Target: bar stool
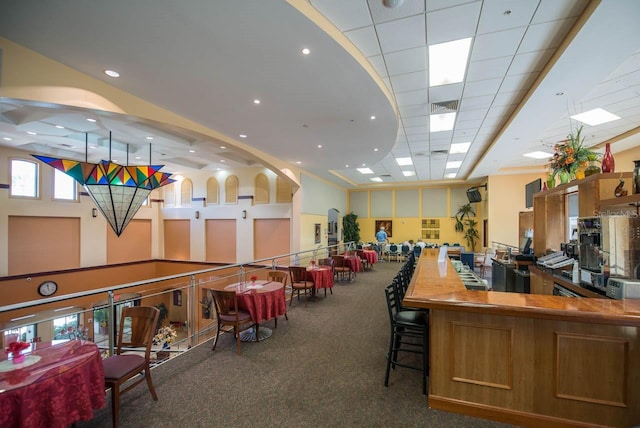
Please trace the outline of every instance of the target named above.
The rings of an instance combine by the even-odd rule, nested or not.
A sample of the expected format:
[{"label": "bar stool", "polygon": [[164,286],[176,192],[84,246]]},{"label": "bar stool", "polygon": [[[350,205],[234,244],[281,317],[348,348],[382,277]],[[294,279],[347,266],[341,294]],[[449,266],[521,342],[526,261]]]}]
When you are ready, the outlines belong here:
[{"label": "bar stool", "polygon": [[[385,287],[385,294],[390,322],[391,332],[389,347],[387,354],[387,361],[384,385],[387,387],[389,379],[390,369],[398,366],[422,371],[423,394],[426,394],[426,379],[428,375],[429,367],[428,361],[429,355],[429,335],[428,314],[424,311],[400,310],[400,303],[397,299],[392,285]],[[422,356],[422,365],[420,366],[406,362],[401,362],[398,356],[402,353],[418,354]]]}]

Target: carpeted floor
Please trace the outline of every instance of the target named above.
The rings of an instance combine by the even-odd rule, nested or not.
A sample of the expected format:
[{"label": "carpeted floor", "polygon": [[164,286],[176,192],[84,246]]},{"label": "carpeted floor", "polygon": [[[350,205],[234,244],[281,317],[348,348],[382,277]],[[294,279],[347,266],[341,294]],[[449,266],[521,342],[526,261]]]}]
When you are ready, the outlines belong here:
[{"label": "carpeted floor", "polygon": [[[237,356],[234,338],[229,334],[222,336],[214,353],[210,341],[152,370],[159,401],[154,402],[144,383],[122,396],[120,426],[125,427],[370,427],[404,426],[427,427],[505,427],[509,425],[428,409],[426,396],[421,393],[421,377],[418,371],[401,368],[392,371],[388,389],[383,385],[389,334],[389,324],[383,289],[401,267],[401,263],[389,262],[376,264],[373,271],[359,273],[355,282],[335,285],[333,294],[310,303],[306,308],[295,300],[288,312],[289,320],[280,319],[278,327],[270,338],[259,343],[242,343],[242,356]],[[110,403],[108,398],[106,408],[99,410],[92,421],[79,423],[78,427],[111,427]]]}]

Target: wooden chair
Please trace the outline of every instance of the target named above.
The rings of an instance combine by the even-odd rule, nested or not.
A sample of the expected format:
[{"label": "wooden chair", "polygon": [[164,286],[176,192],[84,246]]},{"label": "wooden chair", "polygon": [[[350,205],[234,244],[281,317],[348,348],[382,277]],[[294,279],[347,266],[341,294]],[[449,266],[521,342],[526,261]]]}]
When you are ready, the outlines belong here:
[{"label": "wooden chair", "polygon": [[[268,271],[267,276],[267,280],[275,282],[281,282],[286,291],[287,286],[288,274],[283,271],[271,270],[273,271]],[[276,316],[274,324],[276,329],[278,320]],[[286,311],[284,315],[286,320],[288,320],[288,316],[287,316]]]},{"label": "wooden chair", "polygon": [[336,280],[341,281],[345,281],[345,276],[347,277],[347,281],[351,280],[352,269],[345,261],[344,256],[333,256],[332,259],[333,259],[334,273]]},{"label": "wooden chair", "polygon": [[357,257],[359,257],[363,267],[363,270],[369,270],[371,266],[370,265],[364,253],[364,250],[360,249],[361,250],[357,250],[356,253]]},{"label": "wooden chair", "polygon": [[247,326],[246,328],[255,327],[256,333],[256,341],[259,341],[259,324],[254,322],[251,318],[249,312],[238,309],[238,305],[237,294],[235,290],[218,290],[212,289],[211,291],[213,296],[216,310],[218,328],[212,350],[215,350],[220,334],[224,327],[231,326],[237,343],[237,355],[241,355],[241,343],[240,332],[245,329],[240,327]]},{"label": "wooden chair", "polygon": [[294,294],[297,293],[298,301],[300,300],[300,292],[304,290],[305,300],[305,307],[307,307],[307,303],[308,299],[307,290],[310,290],[311,294],[314,294],[315,283],[307,275],[307,271],[306,267],[296,266],[290,266],[289,271],[291,280],[292,290],[289,306],[291,306]]},{"label": "wooden chair", "polygon": [[[122,309],[117,340],[117,347],[114,355],[103,360],[105,386],[111,389],[111,402],[113,426],[117,428],[119,421],[119,408],[120,396],[145,380],[153,399],[157,402],[158,398],[152,382],[149,365],[151,348],[160,309],[150,306],[138,306],[136,307],[123,307]],[[144,348],[144,356],[134,353],[123,353],[123,348]],[[138,375],[144,375],[121,390],[121,386]]]},{"label": "wooden chair", "polygon": [[484,264],[486,256],[489,251],[489,248],[485,248],[484,252],[482,253],[475,253],[474,258],[474,270],[478,268],[480,268],[481,269],[483,264]]}]

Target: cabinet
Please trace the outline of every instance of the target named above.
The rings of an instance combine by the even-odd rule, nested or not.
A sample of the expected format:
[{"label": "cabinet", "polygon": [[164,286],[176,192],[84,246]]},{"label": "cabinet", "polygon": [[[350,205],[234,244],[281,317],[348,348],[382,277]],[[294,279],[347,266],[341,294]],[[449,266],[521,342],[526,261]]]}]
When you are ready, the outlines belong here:
[{"label": "cabinet", "polygon": [[530,293],[532,294],[553,295],[553,281],[550,280],[547,275],[539,271],[537,267],[532,267],[529,269],[530,277]]},{"label": "cabinet", "polygon": [[494,259],[492,265],[492,291],[513,292],[515,288],[515,280],[514,269],[515,265],[506,263],[500,260]]},{"label": "cabinet", "polygon": [[[590,217],[606,214],[611,211],[618,213],[631,210],[636,211],[640,198],[638,194],[620,198],[615,197],[614,192],[621,179],[625,181],[625,188],[630,194],[632,190],[632,172],[624,172],[620,173],[595,174],[580,180],[576,180],[545,191],[538,192],[534,196],[533,216],[534,230],[533,249],[538,256],[550,249],[555,250],[560,250],[560,243],[569,241],[566,235],[567,225],[567,194],[578,193],[578,209],[580,217]],[[629,204],[636,204],[630,208]]]}]

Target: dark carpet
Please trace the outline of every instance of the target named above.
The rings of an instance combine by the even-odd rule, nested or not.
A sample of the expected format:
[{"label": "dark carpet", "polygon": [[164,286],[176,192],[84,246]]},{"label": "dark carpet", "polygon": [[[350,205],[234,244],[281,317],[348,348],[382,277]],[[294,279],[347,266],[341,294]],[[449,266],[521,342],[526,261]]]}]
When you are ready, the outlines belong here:
[{"label": "dark carpet", "polygon": [[[422,392],[420,372],[399,367],[391,372],[389,387],[383,386],[389,335],[389,323],[383,290],[401,267],[401,263],[388,262],[375,265],[372,271],[358,273],[355,282],[335,285],[333,294],[304,306],[304,301],[295,301],[288,311],[289,321],[281,318],[271,337],[259,343],[242,343],[242,356],[237,356],[234,338],[230,333],[220,338],[215,352],[211,351],[211,340],[153,369],[152,375],[160,401],[154,402],[144,383],[122,396],[120,426],[125,427],[346,427],[508,427],[503,424],[430,409]],[[97,411],[93,421],[78,423],[78,427],[111,427],[110,403],[107,397],[107,407]],[[265,325],[273,328],[273,321]]]}]

